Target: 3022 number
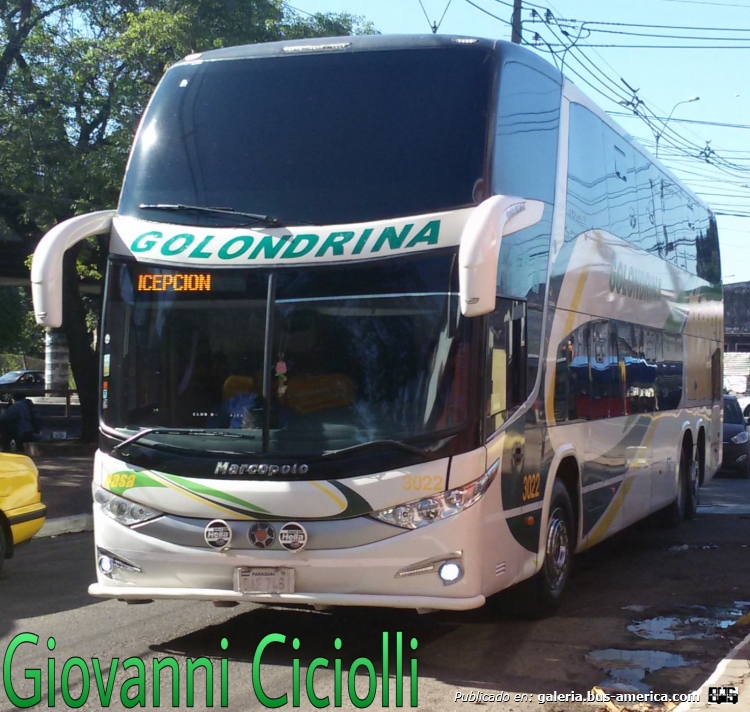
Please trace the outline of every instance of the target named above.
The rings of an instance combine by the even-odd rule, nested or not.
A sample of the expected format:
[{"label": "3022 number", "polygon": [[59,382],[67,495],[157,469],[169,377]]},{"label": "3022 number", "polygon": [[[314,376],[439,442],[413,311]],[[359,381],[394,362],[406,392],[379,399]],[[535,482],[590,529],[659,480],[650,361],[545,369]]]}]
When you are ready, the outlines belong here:
[{"label": "3022 number", "polygon": [[541,475],[538,473],[528,475],[524,475],[522,481],[523,486],[522,499],[525,502],[540,497],[540,493]]},{"label": "3022 number", "polygon": [[442,491],[444,487],[443,483],[444,481],[442,476],[405,476],[403,480],[403,489],[416,491],[435,492]]}]

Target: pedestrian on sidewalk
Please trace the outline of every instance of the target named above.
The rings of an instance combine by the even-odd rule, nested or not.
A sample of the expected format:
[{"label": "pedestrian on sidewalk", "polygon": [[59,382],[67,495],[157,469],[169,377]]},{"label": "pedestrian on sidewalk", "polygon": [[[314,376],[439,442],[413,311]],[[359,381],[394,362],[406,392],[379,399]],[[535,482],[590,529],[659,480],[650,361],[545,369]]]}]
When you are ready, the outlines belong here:
[{"label": "pedestrian on sidewalk", "polygon": [[26,398],[23,393],[13,393],[12,398],[13,404],[0,413],[0,443],[4,452],[20,451],[25,443],[40,440],[41,426],[33,402]]}]

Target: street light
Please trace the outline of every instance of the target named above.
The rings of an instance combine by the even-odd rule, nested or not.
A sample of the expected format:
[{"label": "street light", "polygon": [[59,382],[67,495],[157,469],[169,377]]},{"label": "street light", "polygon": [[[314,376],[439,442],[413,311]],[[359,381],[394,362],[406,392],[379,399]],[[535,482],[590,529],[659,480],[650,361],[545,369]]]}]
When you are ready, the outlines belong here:
[{"label": "street light", "polygon": [[668,124],[674,112],[677,107],[683,104],[694,102],[700,100],[700,96],[695,96],[688,99],[677,102],[673,107],[664,123],[662,130],[659,132],[655,133],[655,141],[656,145],[655,152],[656,157],[658,157],[659,141],[661,136],[666,130]]}]

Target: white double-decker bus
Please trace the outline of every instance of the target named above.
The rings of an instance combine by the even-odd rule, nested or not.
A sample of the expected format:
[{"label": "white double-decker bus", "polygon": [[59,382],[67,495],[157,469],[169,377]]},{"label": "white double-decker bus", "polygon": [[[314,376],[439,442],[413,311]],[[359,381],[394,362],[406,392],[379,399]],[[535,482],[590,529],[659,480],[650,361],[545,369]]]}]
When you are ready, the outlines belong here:
[{"label": "white double-decker bus", "polygon": [[68,247],[93,234],[110,235],[101,340],[101,439],[93,476],[97,580],[91,594],[133,601],[173,598],[213,601],[375,606],[459,610],[480,607],[490,595],[522,581],[533,613],[555,610],[575,554],[659,509],[672,522],[694,515],[699,488],[720,465],[722,300],[717,230],[710,210],[556,70],[531,52],[505,42],[446,36],[378,36],[306,40],[231,48],[192,55],[168,69],[143,117],[130,158],[118,209],[73,218],[48,232],[34,255],[32,278],[36,320],[53,328],[61,323],[61,256]]}]

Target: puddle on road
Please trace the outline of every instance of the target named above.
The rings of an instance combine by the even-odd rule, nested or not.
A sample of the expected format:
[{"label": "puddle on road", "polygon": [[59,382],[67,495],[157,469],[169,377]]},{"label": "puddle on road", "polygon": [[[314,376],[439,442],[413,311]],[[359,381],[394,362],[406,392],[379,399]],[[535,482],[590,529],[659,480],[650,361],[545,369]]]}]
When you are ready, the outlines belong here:
[{"label": "puddle on road", "polygon": [[[672,615],[655,617],[634,621],[626,627],[633,635],[646,640],[671,641],[709,639],[723,637],[746,613],[749,603],[745,601],[734,601],[731,605],[712,607],[698,605],[688,606],[678,606]],[[608,678],[600,685],[605,688],[636,692],[647,692],[651,688],[643,681],[649,674],[661,669],[696,665],[697,661],[689,660],[678,654],[663,651],[606,649],[591,652],[586,655],[587,662],[604,672]],[[648,606],[633,604],[622,609],[642,613]]]},{"label": "puddle on road", "polygon": [[693,664],[680,655],[661,651],[604,649],[590,652],[585,657],[589,663],[606,673],[608,679],[599,686],[603,688],[637,692],[647,692],[651,689],[643,680],[649,674],[659,669],[686,666]]},{"label": "puddle on road", "polygon": [[634,622],[626,627],[629,631],[642,638],[649,640],[678,640],[701,639],[720,636],[728,629],[732,627],[743,614],[742,608],[718,608],[710,609],[704,606],[693,606],[685,609],[684,615],[661,616]]}]

